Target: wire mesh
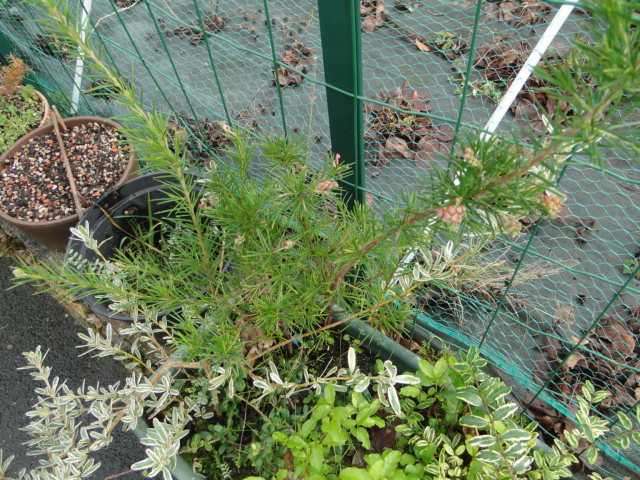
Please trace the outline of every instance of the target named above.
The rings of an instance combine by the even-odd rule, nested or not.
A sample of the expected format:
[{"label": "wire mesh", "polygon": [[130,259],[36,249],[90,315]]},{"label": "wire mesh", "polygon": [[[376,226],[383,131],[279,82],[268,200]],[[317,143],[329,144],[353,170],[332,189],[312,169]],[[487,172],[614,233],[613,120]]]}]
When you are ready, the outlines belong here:
[{"label": "wire mesh", "polygon": [[[576,157],[558,184],[567,197],[563,213],[557,218],[531,219],[519,240],[500,239],[485,254],[503,263],[504,287],[453,292],[436,284],[422,301],[416,324],[465,345],[481,345],[483,354],[517,387],[524,405],[533,405],[538,397],[570,417],[574,396],[586,379],[614,392],[613,399],[601,413],[611,417],[616,409],[632,410],[640,399],[640,285],[637,265],[640,260],[640,175],[632,160],[609,154],[601,171],[593,169]],[[94,3],[90,16],[90,30],[94,43],[135,86],[146,105],[168,113],[192,133],[191,153],[199,158],[215,156],[225,141],[220,134],[225,123],[243,127],[259,137],[277,133],[299,134],[309,138],[314,153],[310,161],[321,163],[330,143],[323,64],[317,3],[313,1],[250,0],[242,2],[211,0],[111,0]],[[509,1],[361,0],[360,7],[363,82],[366,190],[380,206],[394,203],[434,165],[446,163],[446,156],[455,150],[455,137],[462,127],[481,128],[559,7],[551,2],[516,0]],[[68,110],[75,69],[65,51],[55,50],[36,21],[44,14],[23,1],[9,0],[0,9],[0,28],[36,73],[36,80],[52,102]],[[109,94],[87,71],[81,86],[83,90],[78,112],[111,116],[120,113]],[[534,77],[519,95],[503,124],[503,129],[519,123],[541,129],[541,116],[529,87],[541,85]],[[576,38],[583,37],[588,16],[577,8],[545,54],[561,61]],[[638,472],[638,451],[617,459]],[[551,111],[556,107],[539,96],[534,99]]]}]

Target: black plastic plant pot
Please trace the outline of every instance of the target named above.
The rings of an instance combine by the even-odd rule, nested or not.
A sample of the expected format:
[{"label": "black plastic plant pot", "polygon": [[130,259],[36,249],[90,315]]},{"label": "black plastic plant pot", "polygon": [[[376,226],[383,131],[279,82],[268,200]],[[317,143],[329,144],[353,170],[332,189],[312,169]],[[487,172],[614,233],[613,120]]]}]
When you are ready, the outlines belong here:
[{"label": "black plastic plant pot", "polygon": [[[150,227],[150,222],[165,221],[172,224],[171,212],[176,202],[170,198],[171,184],[178,181],[163,174],[154,173],[138,177],[122,184],[105,195],[89,208],[85,212],[79,223],[81,225],[88,224],[93,236],[100,246],[100,253],[107,259],[112,258],[131,232],[141,231]],[[83,260],[91,264],[99,259],[98,254],[89,248],[78,238],[70,237],[68,244],[64,261],[78,266]],[[116,313],[109,307],[111,302],[90,293],[81,299],[92,312],[98,315],[122,321],[132,321],[133,317]]]}]

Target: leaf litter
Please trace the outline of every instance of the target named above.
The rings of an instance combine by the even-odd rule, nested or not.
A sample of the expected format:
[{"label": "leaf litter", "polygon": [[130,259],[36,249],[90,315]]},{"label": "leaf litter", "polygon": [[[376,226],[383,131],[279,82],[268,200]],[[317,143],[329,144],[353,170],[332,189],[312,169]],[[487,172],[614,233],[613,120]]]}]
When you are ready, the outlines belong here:
[{"label": "leaf litter", "polygon": [[212,120],[206,117],[196,120],[184,114],[179,113],[170,120],[168,134],[170,139],[180,130],[185,130],[186,126],[189,134],[185,146],[185,156],[190,163],[197,163],[201,165],[205,165],[212,159],[212,155],[211,151],[220,150],[227,146],[229,140],[225,132],[229,128],[226,121]]},{"label": "leaf litter", "polygon": [[304,74],[308,73],[310,66],[315,63],[316,58],[314,50],[306,46],[299,41],[286,44],[280,62],[284,65],[280,65],[277,70],[277,79],[281,87],[293,87],[301,84],[304,77],[299,72]]},{"label": "leaf litter", "polygon": [[381,27],[388,21],[389,17],[385,10],[385,6],[382,0],[361,0],[360,5],[361,27],[364,32],[372,32]]},{"label": "leaf litter", "polygon": [[576,334],[571,333],[565,341],[558,340],[565,337],[565,332],[570,331],[575,317],[575,312],[556,314],[556,322],[551,328],[552,336],[545,336],[539,347],[544,356],[536,365],[534,371],[538,383],[543,384],[551,373],[558,370],[548,388],[560,394],[558,398],[566,403],[580,394],[585,383],[588,379],[599,389],[609,390],[612,394],[601,403],[603,409],[613,409],[633,407],[640,399],[640,361],[640,321],[633,317],[631,309],[626,319],[619,315],[605,318],[588,334],[584,332]]},{"label": "leaf litter", "polygon": [[[165,37],[176,36],[179,38],[188,40],[190,44],[195,46],[199,45],[204,41],[205,33],[199,28],[194,27],[180,26],[173,29],[167,28],[164,18],[158,18],[157,20],[161,31]],[[229,18],[223,14],[219,15],[208,9],[202,19],[202,23],[205,32],[216,33],[222,31],[229,22]]]},{"label": "leaf litter", "polygon": [[493,18],[497,18],[510,24],[517,28],[531,26],[546,21],[551,11],[550,5],[541,2],[537,0],[515,0],[511,1],[489,0],[484,7],[484,13],[483,21],[487,21]]},{"label": "leaf litter", "polygon": [[427,167],[438,153],[448,151],[453,138],[453,132],[448,126],[436,126],[429,117],[410,113],[399,112],[396,108],[417,113],[428,113],[431,108],[425,94],[417,90],[409,88],[409,84],[406,80],[401,88],[396,88],[390,92],[380,91],[376,94],[375,99],[385,103],[385,105],[369,102],[365,103],[365,111],[368,116],[368,123],[364,141],[370,144],[377,145],[377,150],[374,155],[373,165],[384,166],[394,159],[402,159],[414,161],[417,166]]},{"label": "leaf litter", "polygon": [[[496,38],[492,44],[478,48],[478,57],[473,66],[482,72],[483,77],[480,81],[488,85],[494,85],[494,89],[481,89],[481,91],[498,91],[507,89],[515,79],[525,63],[531,49],[530,43],[523,41],[512,42],[501,38]],[[546,130],[546,126],[543,115],[553,118],[559,115],[563,117],[572,114],[570,105],[566,102],[557,99],[551,86],[544,78],[532,74],[518,94],[516,100],[510,107],[510,111],[516,119],[523,120],[530,124],[536,132],[542,133]],[[549,56],[540,64],[543,70],[556,67],[567,61],[560,56],[553,57]],[[500,99],[492,95],[492,100],[496,101]]]}]

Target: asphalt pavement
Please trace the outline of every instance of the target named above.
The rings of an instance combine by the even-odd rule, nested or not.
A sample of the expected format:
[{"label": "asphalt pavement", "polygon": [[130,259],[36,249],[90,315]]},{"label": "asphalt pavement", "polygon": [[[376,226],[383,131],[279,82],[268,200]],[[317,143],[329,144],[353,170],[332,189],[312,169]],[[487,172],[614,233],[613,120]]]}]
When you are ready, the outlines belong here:
[{"label": "asphalt pavement", "polygon": [[[16,369],[27,364],[21,352],[34,350],[39,344],[47,353],[46,364],[52,368],[52,376],[58,376],[74,388],[81,385],[83,381],[94,385],[98,382],[103,385],[114,382],[127,376],[124,368],[118,363],[109,359],[86,356],[78,357],[80,351],[75,347],[81,343],[76,334],[86,330],[49,294],[36,294],[31,286],[23,286],[9,290],[12,285],[12,270],[16,264],[12,257],[0,257],[0,447],[4,452],[4,459],[11,455],[17,455],[8,473],[14,474],[21,468],[29,469],[37,464],[39,457],[27,456],[24,443],[29,436],[20,429],[29,422],[25,414],[37,400],[33,389],[38,386],[28,372]],[[137,471],[119,475],[130,470],[130,465],[144,458],[144,451],[132,432],[117,432],[111,445],[96,454],[96,460],[102,464],[99,470],[94,473],[90,480],[100,480],[115,478],[119,480],[138,480],[144,478]]]}]

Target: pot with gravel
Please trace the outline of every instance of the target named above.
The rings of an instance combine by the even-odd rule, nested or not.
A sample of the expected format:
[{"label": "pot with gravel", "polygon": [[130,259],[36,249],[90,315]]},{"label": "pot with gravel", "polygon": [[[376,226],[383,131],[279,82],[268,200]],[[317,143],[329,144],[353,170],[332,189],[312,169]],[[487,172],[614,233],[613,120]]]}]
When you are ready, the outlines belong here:
[{"label": "pot with gravel", "polygon": [[[32,131],[15,142],[0,158],[0,218],[15,226],[49,248],[64,251],[69,235],[69,229],[78,222],[78,198],[86,208],[108,191],[131,177],[138,167],[128,147],[129,143],[116,122],[99,117],[71,117],[62,121],[63,132],[55,132],[54,123],[49,123]],[[71,183],[63,157],[67,157],[69,170],[73,179]],[[60,149],[57,134],[65,147]]]},{"label": "pot with gravel", "polygon": [[27,68],[21,59],[14,57],[10,57],[9,63],[0,69],[0,153],[8,149],[17,139],[31,130],[46,123],[49,115],[49,104],[47,100],[42,94],[31,86],[22,84]]}]

